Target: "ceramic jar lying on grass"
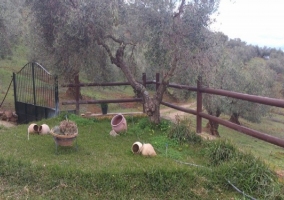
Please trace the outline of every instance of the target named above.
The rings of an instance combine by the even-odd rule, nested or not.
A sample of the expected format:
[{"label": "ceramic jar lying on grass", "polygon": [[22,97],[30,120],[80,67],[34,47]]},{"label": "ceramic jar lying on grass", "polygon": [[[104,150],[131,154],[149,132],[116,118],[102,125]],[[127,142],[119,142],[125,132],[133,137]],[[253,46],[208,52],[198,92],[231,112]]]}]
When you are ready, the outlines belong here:
[{"label": "ceramic jar lying on grass", "polygon": [[48,134],[50,133],[50,129],[48,125],[47,124],[43,124],[40,126],[36,125],[38,124],[33,123],[29,125],[28,130],[28,141],[29,139],[29,134],[35,134],[33,133],[37,134],[42,135]]},{"label": "ceramic jar lying on grass", "polygon": [[149,143],[142,144],[141,142],[135,142],[134,144],[133,142],[132,148],[133,149],[131,149],[134,154],[140,154],[144,156],[147,156],[152,157],[157,155],[152,145]]}]

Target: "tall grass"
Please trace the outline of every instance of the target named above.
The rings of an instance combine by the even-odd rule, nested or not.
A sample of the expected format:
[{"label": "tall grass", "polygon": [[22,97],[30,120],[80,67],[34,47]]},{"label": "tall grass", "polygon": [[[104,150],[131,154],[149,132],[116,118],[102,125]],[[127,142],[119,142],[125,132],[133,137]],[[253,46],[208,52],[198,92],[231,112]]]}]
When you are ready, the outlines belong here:
[{"label": "tall grass", "polygon": [[263,199],[270,199],[273,195],[273,199],[279,198],[280,199],[284,197],[282,195],[284,191],[283,188],[278,182],[277,176],[275,172],[269,169],[269,168],[263,161],[249,153],[239,151],[234,145],[227,141],[220,140],[209,144],[207,148],[207,155],[212,171],[211,175],[216,178],[212,178],[217,182],[229,186],[233,184],[246,193],[251,194],[257,197],[261,197]]}]

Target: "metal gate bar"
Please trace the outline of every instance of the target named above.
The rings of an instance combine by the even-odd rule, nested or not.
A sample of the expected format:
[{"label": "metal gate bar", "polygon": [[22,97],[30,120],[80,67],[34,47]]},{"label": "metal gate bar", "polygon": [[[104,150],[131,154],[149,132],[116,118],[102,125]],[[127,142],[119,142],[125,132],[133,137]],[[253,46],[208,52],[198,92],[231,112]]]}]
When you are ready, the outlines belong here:
[{"label": "metal gate bar", "polygon": [[28,63],[17,73],[13,73],[14,91],[15,106],[16,112],[18,116],[18,123],[27,123],[31,121],[35,121],[40,120],[43,118],[48,118],[54,116],[58,114],[58,105],[59,100],[58,95],[58,83],[57,76],[52,75],[43,67],[37,63]]}]

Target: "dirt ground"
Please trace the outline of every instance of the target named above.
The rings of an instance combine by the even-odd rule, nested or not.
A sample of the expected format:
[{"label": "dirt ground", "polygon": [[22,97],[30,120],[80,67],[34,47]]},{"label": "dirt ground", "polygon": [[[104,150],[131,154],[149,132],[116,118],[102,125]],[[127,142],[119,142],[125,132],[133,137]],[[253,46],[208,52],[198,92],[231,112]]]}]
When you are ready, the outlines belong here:
[{"label": "dirt ground", "polygon": [[9,127],[7,128],[12,127],[16,126],[16,124],[9,122],[1,120],[0,121],[0,126]]},{"label": "dirt ground", "polygon": [[[183,117],[187,115],[188,115],[190,114],[180,111],[170,108],[165,108],[160,110],[160,113],[163,118],[171,120],[175,120],[175,118],[177,115],[181,117]],[[196,109],[196,103],[188,103],[190,104],[186,104],[180,105],[181,107],[189,109]]]},{"label": "dirt ground", "polygon": [[[192,115],[187,113],[170,108],[163,108],[165,109],[161,109],[160,112],[162,118],[170,120],[174,122],[176,122],[176,117],[179,117],[181,120],[188,117],[192,117]],[[203,130],[200,134],[201,137],[207,140],[213,140],[217,139],[216,137],[204,131]],[[196,102],[192,102],[194,103],[190,103],[179,105],[180,106],[185,108],[190,109],[196,110]],[[194,118],[195,120],[195,117]]]}]

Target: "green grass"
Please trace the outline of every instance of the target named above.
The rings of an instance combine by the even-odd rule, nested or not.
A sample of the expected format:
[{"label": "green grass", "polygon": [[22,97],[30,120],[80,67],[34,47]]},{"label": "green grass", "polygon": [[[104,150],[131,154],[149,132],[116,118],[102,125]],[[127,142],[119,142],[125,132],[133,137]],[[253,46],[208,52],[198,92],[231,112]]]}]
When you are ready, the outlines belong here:
[{"label": "green grass", "polygon": [[[232,142],[241,150],[245,152],[249,152],[255,156],[260,158],[264,160],[273,170],[279,170],[284,172],[284,149],[275,145],[269,143],[231,129],[224,126],[220,125],[218,130],[221,138]],[[261,123],[253,123],[243,119],[239,119],[242,125],[252,129],[257,130],[270,135],[284,139],[283,129],[284,131],[284,124],[282,123],[284,120],[284,116],[279,114],[272,113],[272,114],[268,116],[263,118]],[[193,130],[195,130],[196,124],[196,117],[193,115],[187,115],[186,120],[190,121],[191,126]],[[202,127],[205,127],[208,121],[204,119],[202,121]],[[222,115],[221,118],[225,120],[229,120],[229,116]]]},{"label": "green grass", "polygon": [[[13,55],[9,56],[5,59],[0,59],[0,103],[1,103],[8,89],[8,87],[12,79],[13,72],[17,72],[28,62],[26,58],[26,50],[24,46],[16,46],[13,51]],[[14,110],[14,102],[13,89],[13,85],[12,83],[10,90],[9,90],[5,101],[1,108],[2,109],[10,109]]]},{"label": "green grass", "polygon": [[[0,194],[0,198],[25,199],[138,199],[243,199],[242,195],[237,192],[228,182],[229,181],[248,194],[260,199],[284,199],[280,194],[284,192],[275,175],[261,160],[255,158],[250,154],[244,154],[238,151],[230,142],[208,142],[204,141],[200,143],[188,142],[181,144],[167,137],[168,133],[173,127],[171,123],[163,121],[161,125],[153,125],[149,123],[147,118],[135,117],[127,117],[128,131],[116,137],[110,136],[110,119],[88,119],[70,115],[69,119],[74,121],[78,124],[79,134],[77,139],[78,151],[73,147],[59,147],[56,155],[55,144],[51,135],[31,135],[27,141],[27,125],[20,125],[14,128],[0,128]],[[152,158],[135,155],[131,152],[131,146],[135,141],[150,142],[154,147],[158,155]],[[59,117],[38,122],[38,124],[46,123],[51,127],[58,125],[65,115]],[[211,152],[218,156],[213,157],[222,161],[213,162],[208,158],[212,158]],[[223,153],[235,155],[222,160]],[[233,153],[224,149],[228,148],[234,149]]]},{"label": "green grass", "polygon": [[25,58],[27,58],[26,53],[27,50],[25,46],[21,45],[14,47],[13,51],[13,55],[9,56],[5,59],[0,59],[0,68],[5,69],[8,71],[14,72],[18,72],[24,65],[28,63],[28,60]]}]

